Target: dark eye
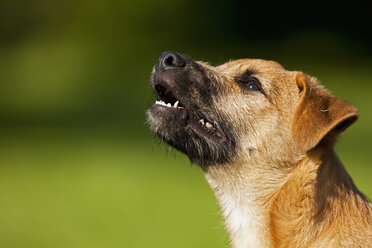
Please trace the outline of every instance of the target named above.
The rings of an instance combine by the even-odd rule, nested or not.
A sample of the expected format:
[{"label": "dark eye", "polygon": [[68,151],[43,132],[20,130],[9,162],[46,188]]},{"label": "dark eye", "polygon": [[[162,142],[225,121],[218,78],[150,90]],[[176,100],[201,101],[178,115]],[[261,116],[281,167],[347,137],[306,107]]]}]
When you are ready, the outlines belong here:
[{"label": "dark eye", "polygon": [[246,72],[242,74],[235,77],[235,80],[241,87],[242,88],[247,91],[257,91],[261,93],[265,96],[267,96],[266,95],[259,80],[255,77],[254,76],[254,71],[248,70]]},{"label": "dark eye", "polygon": [[260,90],[260,87],[257,81],[258,80],[254,80],[252,79],[245,83],[245,87],[250,90],[255,91]]}]

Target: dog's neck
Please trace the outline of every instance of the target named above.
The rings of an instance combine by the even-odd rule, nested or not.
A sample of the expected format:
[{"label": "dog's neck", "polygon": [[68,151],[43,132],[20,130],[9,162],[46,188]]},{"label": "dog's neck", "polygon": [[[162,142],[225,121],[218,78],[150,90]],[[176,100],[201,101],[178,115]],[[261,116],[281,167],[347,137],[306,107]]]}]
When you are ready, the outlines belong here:
[{"label": "dog's neck", "polygon": [[284,173],[280,170],[271,171],[269,170],[253,168],[249,164],[243,163],[236,163],[225,166],[214,166],[208,167],[205,171],[205,175],[208,182],[215,194],[218,200],[222,210],[222,214],[225,220],[225,224],[230,235],[232,246],[235,248],[258,247],[272,247],[272,241],[270,227],[270,213],[268,210],[272,204],[273,197],[280,189],[288,177],[288,173]]},{"label": "dog's neck", "polygon": [[[229,164],[228,166],[212,166],[205,169],[206,178],[214,192],[221,206],[227,229],[230,235],[233,248],[260,247],[281,247],[281,245],[292,243],[295,248],[297,239],[306,242],[305,238],[314,238],[314,234],[296,238],[297,233],[306,233],[305,228],[310,227],[314,214],[322,221],[327,217],[328,209],[334,207],[328,197],[341,197],[342,199],[360,194],[357,190],[333,151],[326,154],[308,154],[294,166],[276,168],[265,166],[260,167],[246,163]],[[327,228],[317,222],[318,228]]]}]

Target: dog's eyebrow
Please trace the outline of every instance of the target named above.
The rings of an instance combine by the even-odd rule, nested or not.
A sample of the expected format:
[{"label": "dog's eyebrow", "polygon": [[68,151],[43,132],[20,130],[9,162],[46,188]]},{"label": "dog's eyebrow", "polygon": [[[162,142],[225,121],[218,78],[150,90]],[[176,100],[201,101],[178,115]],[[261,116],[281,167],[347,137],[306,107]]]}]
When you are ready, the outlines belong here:
[{"label": "dog's eyebrow", "polygon": [[244,72],[244,73],[237,76],[236,75],[236,79],[238,79],[242,80],[246,78],[247,79],[248,79],[253,76],[256,72],[254,70],[248,69]]},{"label": "dog's eyebrow", "polygon": [[248,68],[245,72],[236,76],[235,76],[234,80],[237,82],[246,82],[253,78],[253,75],[257,73],[253,70],[249,69]]}]

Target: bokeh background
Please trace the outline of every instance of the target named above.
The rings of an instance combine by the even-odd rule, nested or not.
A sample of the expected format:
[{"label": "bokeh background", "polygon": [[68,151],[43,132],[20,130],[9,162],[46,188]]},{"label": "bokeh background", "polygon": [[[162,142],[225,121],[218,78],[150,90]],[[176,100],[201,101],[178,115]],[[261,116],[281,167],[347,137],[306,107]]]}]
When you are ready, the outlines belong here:
[{"label": "bokeh background", "polygon": [[1,0],[0,5],[0,247],[8,248],[107,247],[228,247],[228,240],[214,195],[206,183],[200,170],[189,162],[185,156],[174,151],[168,152],[164,145],[158,143],[146,127],[145,111],[154,101],[149,85],[150,72],[162,50],[173,50],[216,65],[230,59],[250,57],[276,60],[290,70],[301,70],[316,77],[337,96],[354,104],[360,110],[360,119],[342,135],[336,149],[358,187],[368,196],[372,197],[372,169],[371,160],[372,136],[372,44],[371,25],[367,6],[341,4],[333,6],[306,2],[300,3],[279,1],[275,3],[235,0],[231,1],[167,0],[152,1],[105,0]]}]

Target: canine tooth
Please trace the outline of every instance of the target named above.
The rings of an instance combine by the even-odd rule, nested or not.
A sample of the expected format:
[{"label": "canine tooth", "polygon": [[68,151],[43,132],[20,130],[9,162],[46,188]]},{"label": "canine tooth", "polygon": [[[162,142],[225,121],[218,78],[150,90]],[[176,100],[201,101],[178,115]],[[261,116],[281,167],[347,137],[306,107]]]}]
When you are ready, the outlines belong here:
[{"label": "canine tooth", "polygon": [[179,103],[179,101],[177,101],[174,103],[174,107],[177,108]]},{"label": "canine tooth", "polygon": [[198,121],[200,124],[204,126],[205,122],[204,119],[202,119]]},{"label": "canine tooth", "polygon": [[212,124],[208,122],[206,122],[205,126],[207,127],[205,128],[212,129],[213,128]]}]

